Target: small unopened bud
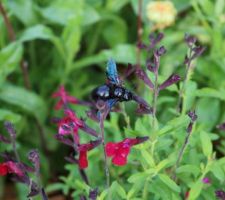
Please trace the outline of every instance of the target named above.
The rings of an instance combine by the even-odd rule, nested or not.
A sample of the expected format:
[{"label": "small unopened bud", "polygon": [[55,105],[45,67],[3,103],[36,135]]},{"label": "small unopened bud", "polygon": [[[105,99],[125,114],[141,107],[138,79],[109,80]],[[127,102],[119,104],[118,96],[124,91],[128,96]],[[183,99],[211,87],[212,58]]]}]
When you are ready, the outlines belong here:
[{"label": "small unopened bud", "polygon": [[89,195],[90,200],[96,200],[97,198],[98,192],[98,188],[93,189],[95,190],[90,190]]},{"label": "small unopened bud", "polygon": [[36,170],[39,171],[40,167],[40,159],[39,154],[37,150],[31,150],[28,154],[28,158],[34,165]]},{"label": "small unopened bud", "polygon": [[166,53],[166,50],[164,46],[161,46],[160,48],[156,50],[156,55],[160,57],[161,56]]},{"label": "small unopened bud", "polygon": [[179,81],[181,80],[179,79],[181,79],[179,75],[174,74],[172,75],[165,81],[159,86],[159,90],[162,90]]},{"label": "small unopened bud", "polygon": [[151,89],[155,88],[154,87],[153,83],[152,82],[148,77],[144,70],[143,70],[139,68],[139,69],[136,70],[136,74],[138,77],[139,78],[143,81],[144,81],[145,84]]},{"label": "small unopened bud", "polygon": [[188,115],[193,123],[194,122],[196,121],[198,116],[196,115],[195,111],[190,111],[189,110]]}]

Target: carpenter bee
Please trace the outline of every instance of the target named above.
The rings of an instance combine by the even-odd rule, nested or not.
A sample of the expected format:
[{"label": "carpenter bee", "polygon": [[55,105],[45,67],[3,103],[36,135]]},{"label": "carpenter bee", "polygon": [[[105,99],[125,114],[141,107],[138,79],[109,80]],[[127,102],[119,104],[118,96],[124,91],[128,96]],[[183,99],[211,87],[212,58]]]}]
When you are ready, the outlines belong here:
[{"label": "carpenter bee", "polygon": [[100,86],[96,88],[92,91],[92,97],[94,101],[102,100],[106,102],[107,102],[108,105],[110,109],[118,102],[128,101],[133,100],[147,107],[148,107],[148,105],[145,100],[138,96],[124,87],[123,87],[119,77],[118,75],[117,68],[115,61],[113,59],[109,59],[106,70],[107,82],[107,83]]}]

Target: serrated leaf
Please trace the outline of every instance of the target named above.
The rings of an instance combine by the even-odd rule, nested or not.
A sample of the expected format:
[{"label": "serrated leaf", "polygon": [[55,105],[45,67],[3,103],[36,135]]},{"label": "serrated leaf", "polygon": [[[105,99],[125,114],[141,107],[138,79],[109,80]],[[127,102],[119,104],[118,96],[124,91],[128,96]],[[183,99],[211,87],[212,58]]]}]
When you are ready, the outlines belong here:
[{"label": "serrated leaf", "polygon": [[180,188],[171,178],[164,174],[158,174],[159,177],[161,181],[165,184],[171,189],[175,192],[179,192],[178,193],[180,192]]}]

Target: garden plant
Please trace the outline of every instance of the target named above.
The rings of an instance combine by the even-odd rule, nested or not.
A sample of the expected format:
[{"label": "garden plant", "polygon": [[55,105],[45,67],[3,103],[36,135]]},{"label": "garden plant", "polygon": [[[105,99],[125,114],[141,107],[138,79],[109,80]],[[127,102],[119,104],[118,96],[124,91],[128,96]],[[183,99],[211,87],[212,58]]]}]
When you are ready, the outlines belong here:
[{"label": "garden plant", "polygon": [[213,200],[225,200],[225,78],[225,0],[167,0],[163,1],[141,0],[0,0],[0,175],[0,199],[7,200],[52,200],[56,199],[69,200]]}]

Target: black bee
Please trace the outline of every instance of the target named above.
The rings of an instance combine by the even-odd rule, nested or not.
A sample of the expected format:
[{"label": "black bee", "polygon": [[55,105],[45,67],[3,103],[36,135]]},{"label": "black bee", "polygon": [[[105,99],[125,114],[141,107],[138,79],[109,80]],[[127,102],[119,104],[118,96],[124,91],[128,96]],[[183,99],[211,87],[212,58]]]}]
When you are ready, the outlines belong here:
[{"label": "black bee", "polygon": [[106,72],[107,80],[108,78],[108,83],[100,86],[96,88],[92,91],[92,97],[94,101],[102,100],[106,102],[110,108],[110,109],[118,102],[128,101],[133,100],[137,102],[141,105],[144,105],[146,108],[149,107],[146,101],[132,92],[123,87],[119,78],[115,61],[112,59],[110,59],[107,64]]},{"label": "black bee", "polygon": [[116,99],[121,102],[126,101],[134,100],[133,99],[133,93],[125,88],[124,87],[113,84],[104,84],[94,89],[92,93],[92,97],[95,101],[99,100],[103,100],[106,101],[112,99]]}]

